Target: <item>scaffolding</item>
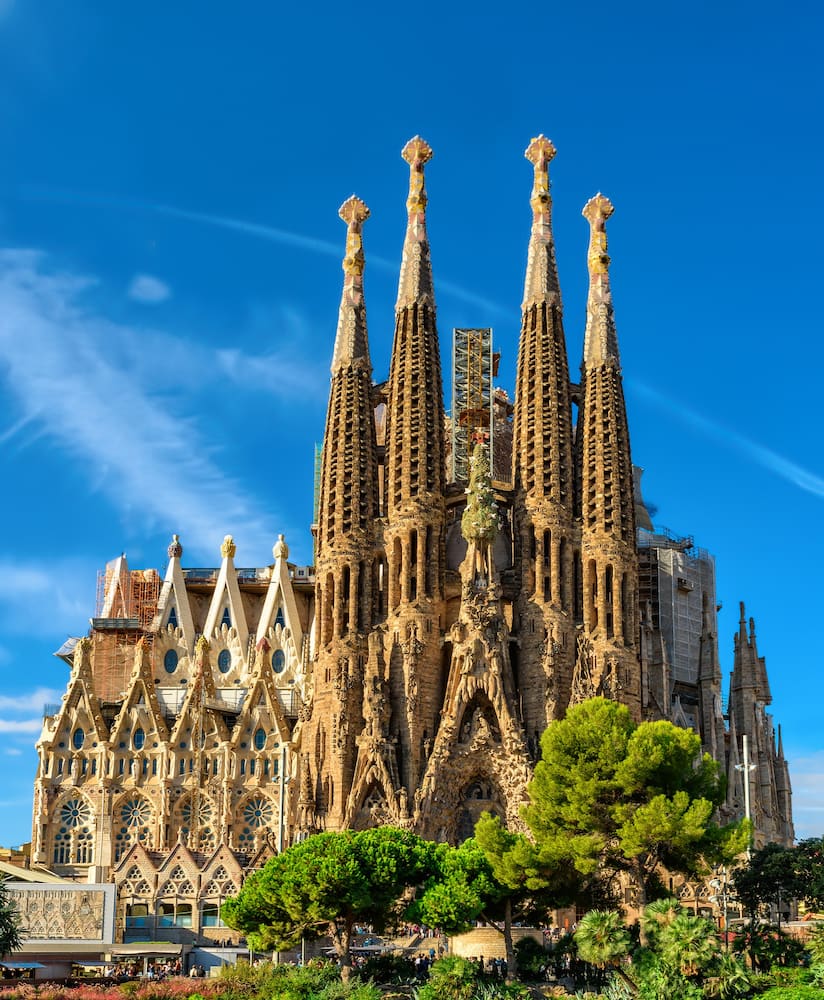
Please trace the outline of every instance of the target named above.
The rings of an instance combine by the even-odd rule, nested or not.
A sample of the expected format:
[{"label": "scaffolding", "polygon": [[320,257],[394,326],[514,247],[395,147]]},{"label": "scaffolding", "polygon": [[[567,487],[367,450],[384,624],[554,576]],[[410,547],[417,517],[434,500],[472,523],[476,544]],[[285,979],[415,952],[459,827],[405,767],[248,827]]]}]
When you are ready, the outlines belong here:
[{"label": "scaffolding", "polygon": [[469,460],[476,441],[481,440],[488,442],[490,455],[494,454],[492,407],[492,391],[495,361],[492,351],[492,328],[454,328],[453,332],[452,373],[451,450],[451,482],[466,482],[469,478]]}]

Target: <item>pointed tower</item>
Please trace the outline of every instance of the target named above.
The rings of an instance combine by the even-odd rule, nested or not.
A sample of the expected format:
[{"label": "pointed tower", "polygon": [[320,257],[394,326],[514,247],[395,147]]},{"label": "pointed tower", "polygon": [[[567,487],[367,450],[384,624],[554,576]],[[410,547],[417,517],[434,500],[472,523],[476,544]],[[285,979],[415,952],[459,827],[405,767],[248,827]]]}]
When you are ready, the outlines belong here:
[{"label": "pointed tower", "polygon": [[764,657],[759,656],[754,619],[746,619],[744,602],[740,602],[739,628],[734,642],[734,662],[730,686],[729,713],[731,734],[734,726],[740,739],[746,735],[749,745],[749,753],[754,769],[751,791],[751,813],[754,825],[754,840],[757,847],[771,841],[783,842],[792,846],[791,788],[789,774],[780,740],[777,748],[772,716],[766,711],[772,700]]},{"label": "pointed tower", "polygon": [[640,669],[636,648],[638,640],[638,563],[636,549],[633,478],[628,427],[608,270],[606,220],[614,213],[610,200],[599,194],[588,202],[582,213],[590,224],[588,267],[590,277],[581,385],[582,397],[576,439],[581,511],[581,553],[583,585],[583,632],[579,645],[573,692],[576,701],[597,693],[625,702],[636,718],[640,718]]},{"label": "pointed tower", "polygon": [[724,738],[725,734],[721,687],[722,683],[721,670],[718,654],[717,636],[712,626],[714,618],[712,614],[708,594],[704,591],[702,607],[702,630],[700,642],[698,684],[700,723],[700,730],[704,751],[711,754],[714,759],[720,761],[724,759]]},{"label": "pointed tower", "polygon": [[415,800],[415,823],[422,835],[430,839],[455,843],[470,837],[482,812],[503,816],[510,831],[522,827],[520,814],[531,773],[531,764],[518,712],[510,658],[509,632],[501,600],[502,591],[494,554],[499,515],[492,487],[487,444],[477,443],[471,460],[468,499],[461,521],[461,530],[468,549],[461,566],[462,599],[459,618],[450,628],[449,641],[453,649],[442,713],[443,719],[428,757],[426,772]]},{"label": "pointed tower", "polygon": [[573,501],[573,452],[569,370],[562,318],[562,309],[551,223],[551,202],[548,169],[556,148],[542,134],[531,141],[524,155],[535,167],[531,203],[533,217],[524,290],[515,397],[513,457],[514,506],[516,562],[521,578],[515,624],[519,640],[517,668],[525,727],[533,753],[538,753],[538,739],[549,721],[562,716],[568,702],[575,647],[575,569],[578,544]]},{"label": "pointed tower", "polygon": [[318,809],[330,828],[340,827],[351,783],[360,712],[367,634],[373,623],[377,572],[374,564],[375,524],[378,512],[377,452],[373,412],[372,381],[363,288],[364,259],[361,229],[370,212],[364,202],[353,196],[342,205],[339,214],[347,226],[346,254],[343,261],[344,281],[331,369],[332,377],[322,456],[316,566],[316,658],[313,709],[309,727],[316,749],[313,780],[321,791]]},{"label": "pointed tower", "polygon": [[432,738],[438,723],[442,697],[440,628],[443,611],[444,443],[443,393],[429,245],[426,231],[424,167],[433,154],[430,146],[418,136],[406,144],[401,154],[410,167],[407,224],[397,299],[386,417],[386,511],[385,544],[388,587],[387,658],[391,708],[389,731],[399,742],[399,777],[410,795],[421,778],[424,741]]}]

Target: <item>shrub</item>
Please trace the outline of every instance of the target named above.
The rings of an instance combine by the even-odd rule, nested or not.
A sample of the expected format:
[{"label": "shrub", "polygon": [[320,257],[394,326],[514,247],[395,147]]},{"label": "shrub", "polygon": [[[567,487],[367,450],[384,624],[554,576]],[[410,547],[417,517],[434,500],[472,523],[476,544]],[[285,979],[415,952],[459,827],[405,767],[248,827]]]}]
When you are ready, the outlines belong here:
[{"label": "shrub", "polygon": [[532,937],[524,937],[516,943],[515,948],[517,959],[517,968],[519,977],[526,979],[544,979],[548,959],[547,950]]},{"label": "shrub", "polygon": [[457,956],[448,956],[437,961],[431,966],[429,981],[416,991],[417,1000],[474,1000],[477,987],[483,976],[483,972],[477,963]]},{"label": "shrub", "polygon": [[405,956],[384,953],[371,956],[357,971],[359,976],[364,979],[372,979],[379,983],[386,984],[399,984],[411,982],[415,977],[415,969],[414,962]]}]

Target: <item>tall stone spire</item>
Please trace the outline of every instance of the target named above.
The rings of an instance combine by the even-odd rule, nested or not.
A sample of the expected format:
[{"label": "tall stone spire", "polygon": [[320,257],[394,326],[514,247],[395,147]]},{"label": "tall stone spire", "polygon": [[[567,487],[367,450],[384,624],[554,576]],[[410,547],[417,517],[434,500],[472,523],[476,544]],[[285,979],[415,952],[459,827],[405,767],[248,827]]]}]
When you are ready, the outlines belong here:
[{"label": "tall stone spire", "polygon": [[[594,680],[595,693],[602,693],[625,702],[636,715],[640,716],[640,673],[636,648],[638,640],[638,572],[636,548],[632,461],[608,271],[606,220],[614,213],[612,203],[600,193],[589,201],[582,212],[591,226],[588,255],[589,289],[582,375],[582,398],[576,439],[581,509],[581,552],[583,571],[583,638],[590,646],[587,669]],[[578,668],[585,668],[580,656]]]},{"label": "tall stone spire", "polygon": [[548,166],[556,151],[549,139],[541,135],[532,140],[524,154],[535,170],[530,202],[533,217],[526,270],[518,357],[513,436],[513,465],[516,560],[522,579],[517,608],[517,624],[521,652],[524,723],[533,750],[537,752],[537,739],[549,721],[562,715],[569,697],[575,642],[575,603],[574,568],[577,540],[573,500],[573,452],[569,372],[562,317],[562,310],[552,230]]},{"label": "tall stone spire", "polygon": [[362,245],[362,225],[369,215],[368,207],[354,195],[342,205],[339,214],[347,225],[346,253],[343,262],[344,279],[332,365],[332,382],[327,417],[323,451],[318,529],[318,562],[322,561],[325,550],[334,543],[359,538],[359,546],[370,529],[378,512],[377,457],[374,425],[370,363],[363,286],[364,257]]},{"label": "tall stone spire", "polygon": [[410,181],[407,202],[408,223],[404,242],[396,310],[425,302],[434,310],[434,295],[430,255],[426,227],[426,207],[428,199],[425,188],[424,167],[434,154],[431,147],[417,135],[407,143],[401,154],[410,167]]},{"label": "tall stone spire", "polygon": [[429,145],[418,136],[408,142],[401,153],[410,170],[406,233],[404,241],[387,396],[386,423],[385,545],[388,616],[394,645],[387,653],[395,715],[393,725],[399,735],[402,782],[411,795],[420,776],[423,739],[431,738],[439,719],[441,654],[438,624],[443,612],[444,440],[443,390],[430,256],[425,217],[427,198],[424,185],[424,167],[433,154]]},{"label": "tall stone spire", "polygon": [[[328,737],[335,750],[327,755],[317,779],[324,792],[318,806],[328,824],[341,826],[346,797],[350,792],[362,677],[362,663],[375,613],[375,527],[379,512],[378,468],[371,372],[363,291],[362,225],[370,213],[366,205],[353,195],[338,212],[347,226],[346,252],[343,261],[344,281],[332,365],[332,376],[323,447],[316,552],[316,637],[317,651],[312,718],[308,721],[309,738],[323,743]],[[328,720],[335,720],[333,732],[327,733]],[[301,806],[308,816],[311,803]]]}]

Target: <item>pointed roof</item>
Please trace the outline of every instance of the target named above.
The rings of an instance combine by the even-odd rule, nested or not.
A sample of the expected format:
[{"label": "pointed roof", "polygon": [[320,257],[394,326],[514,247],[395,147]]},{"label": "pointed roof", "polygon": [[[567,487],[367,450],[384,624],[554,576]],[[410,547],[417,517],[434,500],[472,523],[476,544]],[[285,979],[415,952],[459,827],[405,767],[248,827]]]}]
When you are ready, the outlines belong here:
[{"label": "pointed roof", "polygon": [[584,346],[584,365],[588,367],[601,364],[611,359],[620,368],[618,345],[609,279],[609,269],[610,259],[607,252],[606,220],[615,212],[610,200],[599,193],[587,202],[582,213],[590,225],[590,238],[588,254],[589,290],[587,305],[587,317]]},{"label": "pointed roof", "polygon": [[434,308],[433,282],[429,246],[426,228],[426,214],[427,197],[424,181],[424,166],[432,158],[433,150],[420,136],[414,136],[404,147],[401,155],[410,167],[409,195],[406,202],[408,219],[403,249],[398,295],[396,306],[397,310],[425,301]]},{"label": "pointed roof", "polygon": [[279,607],[283,607],[285,624],[290,630],[296,653],[299,657],[302,652],[304,634],[288,566],[289,549],[284,540],[284,535],[280,534],[273,548],[273,554],[275,561],[256,632],[256,645],[265,638],[269,630],[274,624]]},{"label": "pointed roof", "polygon": [[339,215],[347,225],[346,250],[342,265],[345,276],[339,313],[337,332],[331,368],[333,374],[344,365],[363,365],[371,372],[363,288],[364,257],[362,241],[362,226],[371,213],[363,201],[353,195],[339,208]]},{"label": "pointed roof", "polygon": [[533,214],[533,219],[528,254],[522,309],[525,310],[535,303],[553,301],[560,307],[560,290],[551,220],[552,204],[548,171],[549,164],[556,154],[556,149],[550,140],[542,134],[532,139],[524,154],[534,167],[534,179],[530,202]]},{"label": "pointed roof", "polygon": [[152,660],[143,637],[135,646],[134,663],[130,684],[127,694],[112,724],[111,731],[111,738],[114,742],[122,731],[130,731],[134,724],[134,711],[140,709],[140,699],[143,698],[143,712],[156,731],[160,739],[164,741],[168,740],[168,727],[160,708],[153,677]]},{"label": "pointed roof", "polygon": [[178,628],[182,632],[187,650],[191,653],[194,648],[196,632],[181,564],[183,549],[179,536],[175,533],[167,550],[169,561],[158,601],[156,616],[152,624],[152,631],[158,631],[169,626],[169,619],[172,609],[174,609]]},{"label": "pointed roof", "polygon": [[203,631],[204,636],[211,639],[221,627],[221,620],[224,608],[228,606],[231,622],[231,627],[235,630],[241,650],[245,656],[248,644],[248,629],[245,613],[233,560],[237,548],[231,535],[226,535],[221,546],[222,561]]}]

